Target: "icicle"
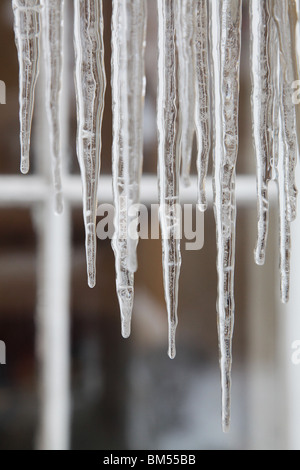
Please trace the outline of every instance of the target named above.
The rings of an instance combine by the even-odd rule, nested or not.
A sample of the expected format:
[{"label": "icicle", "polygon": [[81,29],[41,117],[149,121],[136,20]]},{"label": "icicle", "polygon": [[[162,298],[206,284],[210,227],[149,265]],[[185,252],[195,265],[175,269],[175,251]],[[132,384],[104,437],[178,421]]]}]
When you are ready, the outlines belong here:
[{"label": "icicle", "polygon": [[144,58],[146,23],[146,4],[145,0],[126,1],[122,0],[114,0],[113,5],[112,28],[112,90],[113,112],[113,188],[115,208],[115,232],[112,242],[115,255],[117,293],[121,312],[122,330],[122,336],[126,338],[130,336],[134,291],[134,278],[133,273],[137,270],[136,250],[138,240],[134,237],[129,237],[129,226],[132,218],[128,214],[131,205],[139,203],[139,190],[142,167],[143,147],[143,104],[145,91]]},{"label": "icicle", "polygon": [[158,161],[160,207],[159,211],[162,237],[163,265],[164,288],[168,314],[169,328],[169,357],[174,358],[176,353],[175,344],[175,337],[177,321],[178,287],[181,262],[179,228],[180,230],[179,203],[179,158],[176,102],[177,98],[176,67],[175,32],[175,19],[177,2],[170,0],[158,0],[159,46],[158,71],[158,104],[157,117],[159,142],[158,151]]},{"label": "icicle", "polygon": [[216,224],[217,240],[218,299],[217,303],[221,377],[222,387],[222,422],[224,432],[228,431],[230,424],[230,402],[232,355],[232,339],[234,320],[234,278],[236,214],[235,189],[235,172],[238,149],[238,119],[240,54],[241,40],[241,0],[224,0],[216,2],[211,0],[212,55],[212,60],[214,95],[214,126],[215,130],[214,141],[214,208]]},{"label": "icicle", "polygon": [[104,60],[103,23],[102,0],[75,0],[75,9],[74,32],[76,70],[75,75],[78,129],[77,136],[77,153],[81,171],[83,190],[83,207],[86,236],[86,245],[88,280],[89,286],[94,288],[96,281],[96,225],[97,203],[97,191],[100,168],[101,146],[101,133],[106,83]]},{"label": "icicle", "polygon": [[282,105],[280,108],[279,131],[279,156],[278,179],[279,207],[280,242],[280,293],[282,302],[287,303],[289,296],[290,274],[290,260],[291,238],[291,223],[290,223],[288,210],[289,204],[289,162],[287,157],[287,151],[285,135],[283,126],[284,116],[282,115],[283,111]]},{"label": "icicle", "polygon": [[[292,54],[293,64],[294,80],[299,82],[300,78],[300,58],[298,52],[297,46],[298,40],[297,28],[299,24],[300,16],[300,4],[299,0],[290,0],[288,3],[288,12],[290,24],[291,32],[291,40]],[[298,147],[298,153],[300,156],[300,105],[295,105],[296,119],[297,133],[298,139],[297,138]]]},{"label": "icicle", "polygon": [[30,164],[29,161],[30,148],[31,128],[33,114],[35,90],[39,69],[40,32],[41,4],[40,0],[12,0],[14,16],[14,23],[15,39],[18,52],[19,68],[19,83],[20,89],[19,93],[20,113],[20,133],[21,155],[21,172],[25,174],[28,173]]},{"label": "icicle", "polygon": [[258,206],[258,233],[257,244],[255,252],[255,262],[260,265],[264,264],[268,230],[269,210],[268,187],[268,183],[271,178],[271,171],[270,164],[272,152],[272,134],[269,130],[269,126],[273,126],[273,115],[271,107],[274,100],[274,96],[272,96],[272,82],[271,75],[272,71],[270,54],[272,54],[274,49],[276,55],[276,43],[269,47],[270,35],[270,24],[271,20],[269,10],[269,0],[250,0],[251,47],[252,90],[252,111],[253,133],[257,164],[257,184]]},{"label": "icicle", "polygon": [[198,207],[201,211],[205,211],[207,207],[205,188],[205,184],[208,166],[210,147],[210,109],[209,98],[210,100],[209,83],[208,52],[208,4],[207,0],[196,0],[194,3],[194,30],[193,49],[195,69],[196,91],[196,101],[195,118],[198,152],[197,162],[198,178]]},{"label": "icicle", "polygon": [[[128,166],[129,185],[128,192],[129,205],[135,205],[139,203],[140,191],[140,182],[142,170],[143,158],[143,120],[145,89],[146,84],[145,73],[145,53],[146,37],[147,15],[147,0],[127,0],[127,72],[128,88],[121,90],[122,93],[128,93],[128,150],[129,153]],[[137,233],[131,233],[128,237],[128,256],[127,261],[128,269],[132,272],[137,272],[137,251],[138,237]],[[136,215],[133,210],[131,217],[129,214],[128,221],[129,226],[133,227],[132,220]]]},{"label": "icicle", "polygon": [[292,84],[294,80],[294,67],[291,34],[291,26],[289,18],[289,9],[288,0],[274,0],[274,11],[275,19],[279,41],[280,53],[279,95],[280,99],[279,130],[279,140],[280,144],[279,153],[279,162],[280,168],[278,172],[278,179],[280,210],[280,248],[281,298],[282,302],[287,303],[289,296],[289,274],[290,242],[290,224],[296,217],[296,209],[297,191],[295,181],[295,175],[297,155],[296,118],[295,107],[293,103],[293,91]]},{"label": "icicle", "polygon": [[112,242],[115,257],[117,294],[119,302],[121,317],[121,327],[122,335],[125,339],[130,336],[131,328],[131,322],[134,293],[134,278],[133,273],[129,271],[127,262],[128,260],[128,236],[129,158],[129,134],[128,130],[129,122],[128,93],[127,46],[127,1],[119,0],[113,0],[112,25],[112,52],[111,73],[112,95],[113,130],[112,164],[113,192],[115,211],[115,215],[114,222],[115,230]]},{"label": "icicle", "polygon": [[60,129],[60,101],[62,74],[62,54],[63,16],[64,0],[42,0],[43,8],[42,12],[43,24],[43,42],[45,58],[46,82],[46,103],[49,127],[51,154],[53,165],[53,176],[55,196],[55,210],[58,214],[62,212],[63,208],[62,188],[61,177],[61,152]]},{"label": "icicle", "polygon": [[271,81],[269,85],[270,87],[270,94],[268,114],[268,121],[267,125],[268,131],[268,137],[270,144],[271,157],[269,162],[270,166],[269,169],[272,180],[276,181],[278,177],[278,166],[279,144],[279,69],[280,71],[278,48],[279,48],[277,30],[274,18],[274,5],[273,0],[268,0],[270,17],[268,36],[268,50],[270,62],[270,68],[269,72]]},{"label": "icicle", "polygon": [[176,34],[178,53],[178,80],[179,102],[179,121],[180,149],[180,155],[182,162],[182,170],[183,180],[186,186],[190,185],[190,171],[195,123],[194,117],[195,113],[195,88],[194,77],[193,54],[192,42],[193,40],[194,24],[193,12],[194,14],[193,0],[182,0],[178,3],[176,19]]},{"label": "icicle", "polygon": [[289,215],[288,216],[290,221],[295,220],[296,214],[296,206],[297,190],[295,184],[295,174],[297,155],[296,121],[295,108],[293,102],[293,89],[292,85],[294,80],[293,54],[291,40],[291,27],[288,14],[288,4],[289,0],[282,0],[284,1],[275,0],[275,20],[276,20],[280,49],[280,60],[281,72],[280,77],[281,79],[279,95],[281,99],[282,112],[281,116],[283,120],[282,124],[286,146],[286,157],[289,161],[288,204]]}]

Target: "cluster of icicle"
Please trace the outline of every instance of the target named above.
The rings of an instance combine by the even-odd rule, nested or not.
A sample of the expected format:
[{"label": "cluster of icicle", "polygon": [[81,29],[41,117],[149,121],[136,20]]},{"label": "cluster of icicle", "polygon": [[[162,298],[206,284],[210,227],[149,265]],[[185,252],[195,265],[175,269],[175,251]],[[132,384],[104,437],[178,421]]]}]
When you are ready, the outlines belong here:
[{"label": "cluster of icicle", "polygon": [[290,256],[291,240],[291,222],[296,218],[296,208],[297,190],[295,184],[295,172],[297,156],[297,128],[300,124],[299,112],[293,103],[293,82],[298,80],[298,70],[296,44],[297,28],[297,0],[267,0],[263,1],[251,0],[250,6],[252,77],[253,88],[252,97],[253,131],[257,162],[258,222],[258,236],[255,254],[255,262],[260,265],[264,264],[268,229],[269,208],[268,193],[268,183],[273,179],[277,181],[279,198],[280,228],[280,289],[282,302],[286,303],[289,298]]},{"label": "cluster of icicle", "polygon": [[[242,0],[157,0],[158,22],[158,87],[157,108],[159,193],[164,285],[169,327],[169,357],[175,358],[175,335],[177,324],[178,287],[181,262],[178,212],[180,170],[184,183],[188,186],[194,133],[197,139],[198,210],[206,211],[205,183],[212,138],[214,205],[217,245],[218,296],[217,305],[222,394],[222,420],[224,432],[229,429],[233,323],[234,319],[234,274],[236,215],[235,184],[238,136],[239,73],[241,42]],[[258,264],[264,263],[268,226],[268,182],[273,178],[278,181],[280,214],[280,250],[281,298],[285,302],[289,299],[290,226],[296,215],[295,167],[297,152],[297,129],[299,118],[292,101],[292,82],[298,78],[296,49],[297,0],[250,0],[253,131],[257,162],[258,238],[255,259]],[[120,306],[123,337],[129,337],[134,294],[134,274],[137,269],[137,251],[138,236],[129,236],[128,229],[133,214],[129,207],[138,203],[143,159],[143,111],[145,91],[145,50],[147,11],[147,0],[112,0],[112,70],[113,136],[112,161],[113,189],[115,208],[115,232],[112,243],[116,266],[116,288]],[[74,38],[76,63],[75,74],[78,125],[77,150],[82,178],[88,283],[92,288],[96,282],[96,229],[97,195],[101,157],[101,132],[106,84],[104,57],[102,0],[75,0]],[[29,169],[30,134],[36,81],[38,76],[40,33],[42,30],[47,77],[46,99],[49,122],[57,213],[62,210],[59,104],[61,87],[63,0],[13,0],[16,42],[19,56],[20,74],[21,168],[25,174]]]}]

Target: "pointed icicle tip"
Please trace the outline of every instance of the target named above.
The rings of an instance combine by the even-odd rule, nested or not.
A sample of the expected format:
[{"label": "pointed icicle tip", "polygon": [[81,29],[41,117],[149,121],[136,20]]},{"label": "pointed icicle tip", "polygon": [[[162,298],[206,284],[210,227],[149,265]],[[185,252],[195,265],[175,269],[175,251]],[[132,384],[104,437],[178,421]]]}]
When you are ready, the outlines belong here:
[{"label": "pointed icicle tip", "polygon": [[122,336],[124,339],[128,339],[130,337],[131,333],[131,321],[129,320],[125,321],[123,321],[121,327],[121,332]]},{"label": "pointed icicle tip", "polygon": [[228,433],[230,431],[231,413],[231,368],[228,369],[228,364],[221,366],[222,388],[222,428],[224,433]]},{"label": "pointed icicle tip", "polygon": [[198,203],[197,205],[197,209],[201,212],[206,212],[207,208],[207,203]]},{"label": "pointed icicle tip", "polygon": [[21,173],[25,175],[28,174],[30,169],[29,158],[23,158],[23,156],[21,160],[20,169]]},{"label": "pointed icicle tip", "polygon": [[289,279],[283,279],[281,280],[280,295],[281,303],[283,304],[287,304],[289,301]]},{"label": "pointed icicle tip", "polygon": [[57,193],[55,196],[55,214],[58,215],[62,215],[63,211],[63,197],[62,193]]},{"label": "pointed icicle tip", "polygon": [[93,289],[96,285],[96,280],[94,276],[90,275],[89,277],[88,275],[88,284],[89,288]]},{"label": "pointed icicle tip", "polygon": [[222,422],[222,430],[224,434],[228,434],[230,431],[230,420],[229,418],[225,418]]},{"label": "pointed icicle tip", "polygon": [[171,345],[173,346],[169,346],[168,353],[168,355],[171,360],[175,359],[176,355],[176,350],[175,345]]},{"label": "pointed icicle tip", "polygon": [[120,308],[121,320],[121,331],[123,338],[128,339],[131,333],[131,321],[132,317],[133,303],[134,293],[133,288],[122,288],[117,290],[118,299]]},{"label": "pointed icicle tip", "polygon": [[95,224],[91,223],[92,224],[86,224],[86,250],[87,266],[88,284],[90,288],[94,288],[96,284],[96,256],[97,246],[96,231]]},{"label": "pointed icicle tip", "polygon": [[255,263],[259,266],[263,266],[265,263],[265,252],[258,247],[254,250],[254,257]]},{"label": "pointed icicle tip", "polygon": [[169,340],[168,355],[170,359],[174,359],[176,356],[176,342],[175,338],[176,334],[176,326],[171,326],[170,330],[169,331]]}]

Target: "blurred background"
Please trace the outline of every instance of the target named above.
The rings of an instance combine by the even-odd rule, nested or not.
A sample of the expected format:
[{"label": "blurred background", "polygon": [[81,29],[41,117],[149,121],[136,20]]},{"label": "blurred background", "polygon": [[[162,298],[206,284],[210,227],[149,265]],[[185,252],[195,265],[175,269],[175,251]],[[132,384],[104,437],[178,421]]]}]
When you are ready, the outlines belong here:
[{"label": "blurred background", "polygon": [[[279,302],[278,249],[278,218],[276,197],[272,199],[267,259],[265,267],[256,267],[253,257],[256,235],[256,207],[255,184],[247,201],[238,205],[235,288],[236,311],[233,350],[232,424],[230,433],[224,436],[221,430],[221,400],[216,320],[216,300],[217,290],[215,227],[211,203],[205,217],[205,244],[201,252],[185,251],[183,242],[179,302],[179,323],[177,337],[177,357],[172,362],[167,355],[167,319],[163,291],[161,260],[161,244],[159,240],[141,240],[138,247],[139,269],[136,278],[135,302],[131,337],[127,341],[121,338],[119,312],[115,289],[114,259],[110,241],[98,241],[98,280],[96,289],[87,288],[81,194],[74,194],[75,203],[68,203],[62,220],[53,216],[45,194],[39,190],[38,180],[51,192],[47,155],[47,137],[43,133],[45,114],[42,88],[37,91],[36,112],[33,126],[30,176],[19,175],[18,68],[13,31],[13,18],[10,0],[0,1],[0,79],[6,83],[6,105],[0,105],[0,285],[0,339],[7,344],[7,365],[0,366],[0,449],[30,449],[60,445],[51,443],[51,422],[55,422],[63,436],[61,446],[79,449],[300,449],[299,419],[300,367],[292,363],[292,342],[300,339],[298,271],[300,248],[296,246],[300,236],[299,221],[294,224],[293,236],[291,300],[286,307]],[[146,56],[147,90],[145,113],[144,173],[155,176],[157,163],[156,112],[157,66],[157,22],[155,1],[148,1],[149,12]],[[243,1],[243,34],[240,105],[240,145],[237,170],[239,176],[255,178],[255,161],[251,132],[248,1]],[[76,122],[73,71],[72,0],[65,0],[67,9],[64,105],[67,123],[64,146],[66,177],[81,192],[75,146]],[[111,178],[111,143],[110,36],[111,2],[104,0],[107,86],[103,132],[102,175]],[[57,373],[63,384],[51,389],[51,378]],[[55,249],[61,256],[55,267]],[[50,347],[57,344],[56,356]],[[62,301],[56,305],[55,295]],[[59,326],[61,314],[64,324]]]}]

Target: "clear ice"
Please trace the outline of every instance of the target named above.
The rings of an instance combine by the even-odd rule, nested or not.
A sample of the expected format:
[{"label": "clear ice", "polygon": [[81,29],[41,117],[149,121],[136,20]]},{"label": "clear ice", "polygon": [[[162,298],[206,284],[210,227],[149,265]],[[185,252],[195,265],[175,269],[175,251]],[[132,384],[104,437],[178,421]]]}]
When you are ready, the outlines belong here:
[{"label": "clear ice", "polygon": [[[175,338],[177,325],[178,289],[181,264],[180,242],[181,216],[179,197],[180,165],[184,183],[189,184],[194,133],[197,137],[198,207],[203,212],[207,207],[205,186],[210,150],[210,134],[213,127],[213,165],[214,212],[216,225],[218,288],[217,311],[222,394],[222,423],[224,432],[229,430],[230,422],[232,343],[234,320],[234,281],[236,214],[235,183],[238,146],[239,80],[241,40],[242,0],[157,0],[158,18],[158,94],[157,101],[159,212],[162,240],[162,255],[164,290],[168,316],[169,356],[174,359],[176,353]],[[252,104],[252,129],[256,157],[258,229],[255,260],[258,265],[264,264],[268,232],[269,208],[268,185],[271,179],[277,181],[279,205],[281,301],[287,303],[289,296],[291,225],[296,216],[297,189],[295,182],[296,161],[300,143],[300,107],[293,104],[294,81],[299,80],[299,51],[297,31],[299,27],[300,0],[250,0]],[[115,214],[115,233],[112,241],[116,268],[116,288],[121,312],[122,336],[130,336],[134,291],[134,274],[137,269],[138,230],[132,228],[137,216],[143,160],[143,119],[145,88],[145,57],[147,0],[112,0],[112,97],[113,131],[112,167]],[[96,281],[96,224],[98,183],[101,163],[101,134],[106,84],[104,53],[102,0],[74,0],[75,14],[74,25],[75,75],[77,114],[77,153],[82,179],[88,284],[94,288]],[[19,59],[21,171],[26,174],[29,170],[30,139],[35,90],[39,67],[40,31],[42,23],[46,74],[46,100],[53,167],[56,213],[62,210],[60,124],[60,100],[62,73],[62,56],[63,0],[12,0],[15,38]]]},{"label": "clear ice", "polygon": [[168,353],[171,359],[176,356],[175,338],[177,324],[178,288],[181,263],[180,242],[179,187],[179,153],[176,103],[178,98],[176,72],[176,54],[175,33],[176,11],[178,3],[171,0],[157,0],[159,29],[158,34],[158,87],[157,110],[158,142],[159,205],[159,212],[162,240],[162,255],[164,287],[168,315],[169,335],[169,348]]},{"label": "clear ice", "polygon": [[214,136],[214,147],[213,151],[214,165],[213,175],[214,197],[214,209],[216,225],[217,247],[218,294],[217,305],[219,346],[222,392],[222,424],[224,432],[228,432],[230,425],[231,380],[232,356],[232,340],[234,321],[234,281],[235,247],[236,215],[235,186],[236,163],[238,150],[238,121],[239,99],[239,79],[241,36],[241,0],[224,0],[218,1],[212,0],[210,3],[211,9],[211,55],[213,76]]},{"label": "clear ice", "polygon": [[60,102],[62,78],[63,30],[63,18],[64,0],[42,0],[43,40],[44,56],[46,76],[46,104],[49,126],[50,144],[53,166],[53,175],[55,198],[55,210],[58,214],[62,212],[63,208],[62,183],[61,178],[61,149],[60,126]]},{"label": "clear ice", "polygon": [[[137,207],[140,200],[140,185],[143,161],[143,121],[145,90],[146,85],[145,68],[145,53],[146,39],[147,17],[147,0],[133,0],[128,1],[127,14],[127,81],[128,85],[127,89],[122,90],[122,93],[127,93],[128,105],[128,138],[129,152],[128,171],[129,181],[128,194],[129,206],[133,205]],[[137,255],[138,233],[132,233],[128,235],[128,256],[127,260],[128,268],[131,272],[137,272]],[[134,225],[131,220],[137,215],[133,209],[132,213],[129,212],[128,222],[132,230]]]},{"label": "clear ice", "polygon": [[290,226],[296,217],[297,192],[295,180],[295,176],[297,157],[296,113],[293,101],[293,90],[292,86],[294,79],[294,55],[293,50],[292,31],[289,14],[289,0],[274,0],[274,15],[277,28],[279,47],[279,95],[280,99],[279,106],[279,164],[278,179],[280,222],[280,266],[281,288],[281,299],[284,304],[289,300],[290,258],[291,243],[290,238]]},{"label": "clear ice", "polygon": [[206,193],[205,186],[209,160],[211,127],[210,118],[210,97],[208,52],[209,48],[208,41],[208,0],[197,0],[193,2],[194,33],[193,42],[193,50],[195,74],[195,119],[198,153],[197,162],[198,184],[198,208],[204,212],[207,208]]},{"label": "clear ice", "polygon": [[274,70],[272,66],[272,54],[274,54],[274,43],[270,43],[271,35],[271,19],[269,0],[250,0],[251,53],[252,99],[252,111],[253,135],[256,154],[257,182],[258,230],[257,245],[255,251],[255,262],[260,265],[264,264],[268,229],[269,209],[268,184],[272,176],[270,165],[271,159],[273,156],[273,144],[272,133],[269,129],[273,128],[273,116],[272,107],[274,99],[271,74]]},{"label": "clear ice", "polygon": [[[291,39],[292,55],[294,76],[294,80],[300,81],[300,62],[298,40],[298,35],[297,30],[300,18],[300,0],[290,0],[288,3],[288,12],[290,24],[291,32]],[[298,104],[295,108],[296,116],[297,136],[300,136],[300,107]],[[300,138],[297,139],[298,149],[298,153],[300,156]]]},{"label": "clear ice", "polygon": [[180,145],[180,155],[182,163],[182,172],[183,180],[186,186],[190,185],[190,172],[192,153],[193,142],[195,127],[195,92],[194,73],[193,50],[194,22],[194,0],[181,0],[178,4],[177,8],[176,23],[176,40],[178,52],[178,84],[179,106],[179,123]]},{"label": "clear ice", "polygon": [[35,89],[39,71],[40,39],[41,11],[41,0],[12,0],[14,16],[14,22],[15,40],[18,52],[19,68],[19,77],[20,135],[21,157],[21,172],[25,174],[28,173],[30,164],[30,147],[31,131],[34,103]]},{"label": "clear ice", "polygon": [[277,180],[279,205],[280,245],[280,289],[282,302],[287,303],[289,296],[290,260],[291,240],[291,222],[296,218],[296,209],[297,191],[295,181],[295,173],[298,147],[297,146],[297,113],[293,101],[293,82],[299,77],[296,47],[296,28],[297,10],[295,1],[282,0],[268,0],[262,1],[250,0],[251,38],[252,89],[252,114],[254,143],[257,162],[258,235],[257,246],[255,252],[255,259],[258,264],[264,264],[267,237],[269,204],[268,197],[268,183],[272,178]]},{"label": "clear ice", "polygon": [[116,286],[121,315],[122,335],[126,338],[130,336],[134,293],[134,273],[137,269],[137,257],[136,253],[138,240],[137,233],[129,233],[129,229],[132,225],[131,208],[139,202],[140,181],[142,169],[143,153],[143,106],[145,91],[145,67],[144,60],[146,25],[147,13],[145,0],[114,0],[113,4],[112,25],[112,95],[113,117],[113,141],[112,158],[113,190],[115,210],[115,217],[114,221],[115,231],[112,241],[115,256],[116,276]]},{"label": "clear ice", "polygon": [[96,231],[97,197],[98,184],[101,160],[101,133],[106,82],[104,59],[103,22],[102,0],[75,0],[74,34],[75,56],[75,77],[77,108],[77,154],[81,172],[83,191],[83,208],[86,237],[86,248],[88,283],[91,288],[96,285],[96,248],[97,244]]}]

